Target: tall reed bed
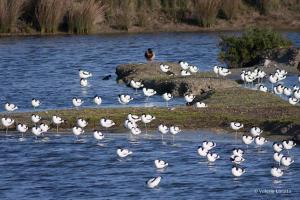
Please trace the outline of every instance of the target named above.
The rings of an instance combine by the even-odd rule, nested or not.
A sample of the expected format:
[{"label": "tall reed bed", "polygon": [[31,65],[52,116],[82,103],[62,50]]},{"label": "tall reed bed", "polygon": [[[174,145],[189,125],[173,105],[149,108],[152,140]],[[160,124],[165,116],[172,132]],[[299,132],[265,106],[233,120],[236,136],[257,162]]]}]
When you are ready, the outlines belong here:
[{"label": "tall reed bed", "polygon": [[0,0],[0,32],[15,32],[16,28],[16,24],[18,19],[19,19],[22,14],[24,5],[25,5],[26,1],[27,0]]},{"label": "tall reed bed", "polygon": [[95,27],[95,24],[102,22],[104,19],[104,7],[101,1],[91,0],[86,0],[84,1],[72,1],[67,13],[67,20],[68,32],[72,33],[83,34],[87,34],[92,32],[94,27]]},{"label": "tall reed bed", "polygon": [[224,16],[224,18],[229,20],[237,17],[239,11],[242,3],[241,4],[241,0],[222,0],[221,8],[221,12]]},{"label": "tall reed bed", "polygon": [[67,0],[38,0],[35,10],[36,18],[38,23],[39,29],[42,33],[53,33],[57,32],[58,29],[64,15],[66,11],[66,6],[68,2]]},{"label": "tall reed bed", "polygon": [[268,14],[273,11],[277,10],[280,6],[281,2],[280,0],[256,0],[256,5],[259,9],[262,14]]},{"label": "tall reed bed", "polygon": [[196,18],[199,24],[200,25],[204,27],[208,27],[212,26],[215,22],[221,5],[221,0],[195,0],[195,10],[194,10]]}]

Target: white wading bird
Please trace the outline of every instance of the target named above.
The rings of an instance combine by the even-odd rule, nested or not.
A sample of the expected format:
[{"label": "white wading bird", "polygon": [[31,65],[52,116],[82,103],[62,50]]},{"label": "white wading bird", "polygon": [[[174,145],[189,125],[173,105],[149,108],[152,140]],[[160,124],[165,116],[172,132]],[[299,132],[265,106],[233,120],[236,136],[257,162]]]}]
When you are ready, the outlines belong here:
[{"label": "white wading bird", "polygon": [[18,124],[17,127],[17,131],[19,131],[22,135],[21,139],[22,137],[21,141],[24,137],[24,133],[26,133],[28,129],[28,126],[24,124]]},{"label": "white wading bird", "polygon": [[145,125],[146,135],[148,133],[147,130],[147,124],[152,122],[152,121],[156,119],[156,117],[149,114],[142,114],[141,119],[141,120],[144,124]]},{"label": "white wading bird", "polygon": [[72,100],[73,106],[77,109],[85,102],[79,98],[74,97]]},{"label": "white wading bird", "polygon": [[157,176],[159,177],[152,178],[150,179],[146,182],[148,187],[150,188],[154,188],[158,186],[162,178],[161,176]]},{"label": "white wading bird", "polygon": [[160,124],[158,127],[159,132],[161,133],[161,138],[163,142],[163,135],[168,133],[169,131],[169,129],[166,125]]},{"label": "white wading bird", "polygon": [[31,102],[32,105],[34,109],[40,106],[40,100],[33,98]]},{"label": "white wading bird", "polygon": [[91,77],[92,77],[92,73],[89,72],[81,69],[79,69],[79,77],[82,79],[87,79]]},{"label": "white wading bird", "polygon": [[242,176],[245,172],[246,172],[244,168],[239,167],[235,166],[233,166],[231,170],[233,176],[238,177]]},{"label": "white wading bird", "polygon": [[129,84],[130,84],[131,87],[135,89],[135,93],[137,94],[137,89],[141,88],[145,85],[142,84],[142,81],[137,81],[131,80]]},{"label": "white wading bird", "polygon": [[129,95],[123,94],[120,95],[118,95],[118,99],[119,103],[123,105],[127,104],[134,99]]},{"label": "white wading bird", "polygon": [[168,163],[162,160],[158,160],[158,159],[154,161],[154,163],[157,169],[162,169],[167,167],[168,165]]},{"label": "white wading bird", "polygon": [[121,158],[123,158],[128,157],[126,156],[133,154],[131,153],[133,152],[128,149],[124,148],[121,148],[117,149],[117,155]]},{"label": "white wading bird", "polygon": [[53,122],[56,126],[56,134],[58,134],[58,128],[60,124],[64,123],[64,121],[61,117],[55,116],[53,116],[52,119]]},{"label": "white wading bird", "polygon": [[4,105],[6,111],[8,112],[12,112],[18,109],[18,107],[14,104],[10,103],[6,103],[5,106]]},{"label": "white wading bird", "polygon": [[164,93],[162,96],[163,98],[166,102],[166,107],[168,107],[168,103],[173,97],[174,96],[170,93]]},{"label": "white wading bird", "polygon": [[14,124],[14,120],[13,119],[4,117],[4,118],[1,119],[2,124],[6,129],[6,134],[5,132],[6,136],[8,132],[8,128],[12,125]]}]

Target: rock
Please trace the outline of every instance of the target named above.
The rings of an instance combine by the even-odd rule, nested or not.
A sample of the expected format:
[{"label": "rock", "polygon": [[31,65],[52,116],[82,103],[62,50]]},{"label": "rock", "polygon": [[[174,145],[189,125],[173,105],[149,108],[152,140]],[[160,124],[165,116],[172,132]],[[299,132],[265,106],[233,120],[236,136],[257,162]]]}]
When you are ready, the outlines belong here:
[{"label": "rock", "polygon": [[[212,72],[199,72],[194,74],[190,76],[184,76],[186,77],[180,75],[181,69],[180,65],[178,63],[168,62],[161,63],[157,62],[150,62],[152,63],[129,64],[119,65],[116,69],[117,78],[119,82],[123,82],[128,85],[131,80],[142,80],[145,87],[155,89],[158,94],[162,94],[166,92],[170,92],[175,96],[183,96],[187,92],[191,92],[197,95],[205,93],[212,90],[225,88],[238,87],[238,85],[235,81],[227,79],[219,78]],[[170,73],[165,73],[160,70],[160,64],[169,65],[171,69],[170,71],[175,75],[171,76],[170,77]]]},{"label": "rock", "polygon": [[288,47],[290,48],[279,48],[271,50],[267,53],[268,58],[270,59],[278,65],[284,65],[296,68],[300,71],[300,48],[292,47]]}]

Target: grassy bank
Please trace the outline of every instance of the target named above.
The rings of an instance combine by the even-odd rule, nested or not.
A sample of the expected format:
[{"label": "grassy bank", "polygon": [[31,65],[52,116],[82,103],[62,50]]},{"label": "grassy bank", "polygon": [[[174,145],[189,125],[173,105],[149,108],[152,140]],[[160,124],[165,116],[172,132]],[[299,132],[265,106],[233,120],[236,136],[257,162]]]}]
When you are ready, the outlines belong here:
[{"label": "grassy bank", "polygon": [[[176,107],[175,109],[159,108],[144,108],[140,107],[136,108],[110,108],[71,110],[53,110],[37,112],[42,118],[45,123],[50,124],[52,115],[60,116],[67,121],[59,127],[61,131],[67,131],[75,125],[78,117],[86,119],[89,123],[85,130],[92,130],[96,129],[105,130],[99,126],[99,120],[104,117],[112,119],[117,125],[109,130],[117,132],[125,131],[123,125],[128,113],[132,113],[140,115],[144,113],[148,113],[157,117],[149,126],[149,129],[156,130],[158,125],[162,123],[168,125],[177,125],[184,129],[199,129],[203,128],[228,129],[230,121],[238,121],[244,123],[246,128],[242,131],[248,131],[251,126],[259,126],[264,129],[268,136],[275,136],[294,137],[300,129],[300,106],[292,106],[278,97],[272,94],[238,88],[232,89],[225,89],[216,91],[210,98],[204,101],[208,104],[208,108],[182,107]],[[25,123],[33,127],[33,125],[30,119],[32,113],[16,113],[8,115],[14,118],[18,123]],[[53,124],[51,132],[56,130]],[[143,123],[139,125],[143,129]],[[4,126],[0,129],[4,131]],[[10,128],[14,130],[15,126]]]},{"label": "grassy bank", "polygon": [[189,0],[149,0],[145,1],[139,0],[0,0],[0,31],[3,35],[28,34],[55,34],[59,33],[80,34],[102,33],[113,32],[140,32],[163,31],[189,31],[212,30],[236,30],[255,25],[272,27],[282,29],[300,30],[300,0],[288,0],[284,1],[274,0],[258,0],[254,1],[244,0],[203,0],[199,1]]}]

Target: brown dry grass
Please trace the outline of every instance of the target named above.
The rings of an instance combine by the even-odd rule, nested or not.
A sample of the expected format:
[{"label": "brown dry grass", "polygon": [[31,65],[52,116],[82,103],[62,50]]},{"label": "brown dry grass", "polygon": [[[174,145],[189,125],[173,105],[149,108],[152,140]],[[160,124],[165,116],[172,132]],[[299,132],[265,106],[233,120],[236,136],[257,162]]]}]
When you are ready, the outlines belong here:
[{"label": "brown dry grass", "polygon": [[87,1],[75,2],[77,1],[72,1],[68,10],[67,16],[68,32],[82,34],[87,34],[92,32],[94,27],[97,23],[101,23],[104,19],[104,7],[101,1],[91,0],[85,0]]},{"label": "brown dry grass", "polygon": [[17,21],[22,14],[23,10],[22,10],[26,2],[26,0],[0,0],[0,32],[15,32],[16,26]]},{"label": "brown dry grass", "polygon": [[65,12],[65,8],[67,1],[65,0],[39,0],[37,3],[35,11],[37,22],[38,22],[41,33],[53,33],[57,31],[60,23],[61,23],[63,17]]},{"label": "brown dry grass", "polygon": [[210,27],[211,26],[215,23],[217,15],[221,5],[221,0],[204,0],[198,1],[196,0],[195,3],[195,11],[194,11],[199,24],[202,26],[206,27]]}]

